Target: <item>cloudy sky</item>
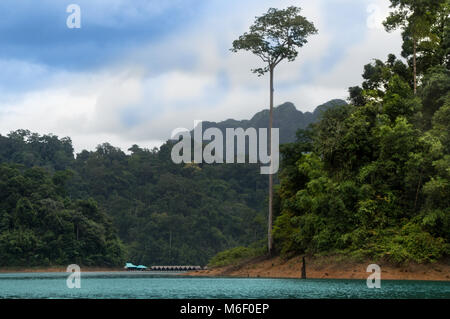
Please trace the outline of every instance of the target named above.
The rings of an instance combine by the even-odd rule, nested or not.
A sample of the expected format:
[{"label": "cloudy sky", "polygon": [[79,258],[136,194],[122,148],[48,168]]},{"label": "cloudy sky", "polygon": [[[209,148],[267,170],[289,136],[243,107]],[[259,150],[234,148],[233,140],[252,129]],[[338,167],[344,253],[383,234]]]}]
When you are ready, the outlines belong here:
[{"label": "cloudy sky", "polygon": [[[375,58],[385,59],[389,52],[399,55],[401,43],[399,33],[387,34],[380,23],[389,11],[387,0],[120,0],[1,0],[0,6],[0,135],[22,128],[43,134],[48,133],[71,137],[77,152],[83,149],[93,150],[99,144],[107,141],[126,150],[133,144],[149,148],[159,145],[170,137],[171,132],[178,127],[192,128],[195,120],[221,121],[228,118],[245,119],[268,106],[268,77],[258,77],[250,72],[251,68],[262,66],[258,59],[247,53],[235,54],[229,51],[232,41],[248,29],[255,16],[261,15],[271,7],[284,8],[290,5],[303,7],[302,14],[315,24],[319,31],[300,52],[297,62],[280,64],[276,71],[275,104],[291,101],[302,111],[311,111],[316,106],[334,98],[347,98],[347,87],[360,84],[363,66]],[[65,23],[69,15],[65,10],[69,4],[78,4],[81,9],[81,29],[69,29]]]}]

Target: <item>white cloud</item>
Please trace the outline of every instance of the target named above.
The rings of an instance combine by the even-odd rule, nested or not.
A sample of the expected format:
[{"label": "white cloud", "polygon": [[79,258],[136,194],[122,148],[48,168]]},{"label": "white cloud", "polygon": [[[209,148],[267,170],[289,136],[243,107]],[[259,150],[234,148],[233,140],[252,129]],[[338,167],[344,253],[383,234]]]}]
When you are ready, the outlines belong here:
[{"label": "white cloud", "polygon": [[170,72],[158,77],[152,81],[154,84],[161,87],[161,92],[162,98],[168,102],[173,102],[190,100],[202,97],[205,93],[205,91],[209,85],[214,83],[214,78],[211,76],[205,76],[201,74],[192,74],[176,71],[174,72]]},{"label": "white cloud", "polygon": [[[241,119],[248,118],[269,104],[268,76],[259,78],[250,72],[250,68],[261,66],[261,62],[249,53],[232,54],[229,50],[233,39],[246,30],[254,17],[266,11],[274,3],[269,1],[245,2],[239,12],[220,1],[211,1],[210,15],[193,25],[155,45],[145,46],[130,53],[129,57],[106,69],[94,72],[76,73],[61,72],[52,75],[48,88],[26,92],[17,96],[12,104],[10,100],[0,105],[0,127],[3,134],[22,127],[41,133],[54,133],[60,136],[71,136],[78,152],[83,148],[93,149],[97,144],[107,141],[126,150],[134,143],[145,147],[152,147],[169,138],[172,130],[178,127],[192,128],[195,120],[221,121],[230,118]],[[303,48],[297,62],[280,64],[276,71],[276,105],[291,100],[301,111],[312,111],[314,107],[333,98],[346,98],[348,87],[360,84],[363,67],[373,58],[385,59],[388,53],[399,53],[401,40],[398,34],[388,34],[378,27],[360,31],[367,35],[362,41],[346,48],[342,59],[328,70],[321,69],[322,59],[334,49],[331,45],[336,32],[323,16],[325,0],[305,2],[303,14],[313,21],[320,31],[318,35],[311,37],[309,43]],[[136,122],[128,126],[123,115],[134,115]],[[277,7],[285,7],[298,1],[277,1]],[[386,10],[386,1],[376,0],[367,2],[377,4]],[[41,72],[40,66],[33,66],[34,74]],[[220,83],[219,74],[227,84]],[[118,6],[124,4],[118,0],[114,4]],[[306,69],[310,74],[305,78]]]}]

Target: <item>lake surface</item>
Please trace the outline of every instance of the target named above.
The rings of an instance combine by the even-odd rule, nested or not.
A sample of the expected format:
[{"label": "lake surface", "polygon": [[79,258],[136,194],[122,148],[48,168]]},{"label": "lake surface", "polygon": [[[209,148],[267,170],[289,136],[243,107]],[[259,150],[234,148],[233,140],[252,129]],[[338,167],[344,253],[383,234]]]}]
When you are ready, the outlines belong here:
[{"label": "lake surface", "polygon": [[81,273],[81,289],[69,289],[66,283],[69,273],[18,273],[0,274],[0,298],[78,298],[101,299],[112,298],[151,299],[155,298],[168,299],[184,298],[189,299],[218,298],[268,299],[289,298],[303,299],[312,298],[441,298],[450,299],[450,282],[428,281],[407,281],[381,280],[381,289],[368,289],[365,280],[299,279],[234,278],[210,278],[184,277],[174,273],[153,273],[102,272],[90,273]]}]

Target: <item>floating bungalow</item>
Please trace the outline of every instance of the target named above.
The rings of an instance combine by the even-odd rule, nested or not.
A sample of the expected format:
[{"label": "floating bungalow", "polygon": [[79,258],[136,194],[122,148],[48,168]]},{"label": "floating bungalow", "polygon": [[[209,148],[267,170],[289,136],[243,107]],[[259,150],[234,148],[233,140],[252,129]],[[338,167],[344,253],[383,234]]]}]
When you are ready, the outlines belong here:
[{"label": "floating bungalow", "polygon": [[187,271],[198,270],[202,270],[202,267],[200,266],[152,266],[151,269],[153,271]]},{"label": "floating bungalow", "polygon": [[147,267],[143,265],[138,265],[136,268],[136,270],[142,271],[146,271],[147,269]]},{"label": "floating bungalow", "polygon": [[125,270],[130,271],[149,271],[147,270],[155,271],[195,271],[204,269],[200,266],[194,266],[190,265],[184,266],[151,266],[150,269],[147,267],[143,265],[139,265],[137,266],[131,263],[127,263],[124,267]]},{"label": "floating bungalow", "polygon": [[125,264],[124,269],[128,270],[129,271],[137,270],[137,267],[139,267],[131,263],[126,263],[126,266]]},{"label": "floating bungalow", "polygon": [[145,271],[149,268],[143,265],[139,265],[137,266],[131,263],[126,263],[125,267],[123,268],[129,271]]}]

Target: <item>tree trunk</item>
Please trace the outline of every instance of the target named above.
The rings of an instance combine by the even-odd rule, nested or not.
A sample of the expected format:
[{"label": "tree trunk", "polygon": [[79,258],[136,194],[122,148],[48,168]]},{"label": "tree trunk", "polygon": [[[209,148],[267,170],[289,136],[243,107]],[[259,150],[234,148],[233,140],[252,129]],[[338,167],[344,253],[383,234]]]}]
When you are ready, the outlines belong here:
[{"label": "tree trunk", "polygon": [[[271,257],[273,250],[272,226],[273,212],[272,208],[273,204],[273,178],[272,174],[269,174],[269,203],[268,226],[268,253]],[[274,97],[273,79],[274,67],[270,66],[270,103],[269,126],[269,130],[268,134],[269,138],[269,145],[271,161],[272,166],[272,157],[271,140],[271,136],[273,120],[273,95]]]},{"label": "tree trunk", "polygon": [[423,168],[422,168],[420,173],[418,186],[417,187],[415,199],[414,206],[414,211],[416,211],[417,204],[418,200],[419,193],[422,180],[423,170]]},{"label": "tree trunk", "polygon": [[414,86],[414,93],[416,96],[417,92],[417,41],[415,37],[414,36],[413,43],[413,68]]},{"label": "tree trunk", "polygon": [[172,240],[172,231],[170,231],[169,234],[169,262],[171,265],[172,261],[171,256]]},{"label": "tree trunk", "polygon": [[301,277],[302,279],[306,279],[307,278],[306,275],[306,263],[305,258],[303,255],[302,262],[301,273]]}]

